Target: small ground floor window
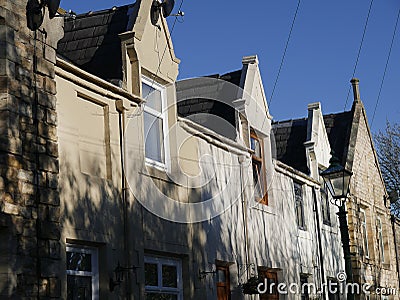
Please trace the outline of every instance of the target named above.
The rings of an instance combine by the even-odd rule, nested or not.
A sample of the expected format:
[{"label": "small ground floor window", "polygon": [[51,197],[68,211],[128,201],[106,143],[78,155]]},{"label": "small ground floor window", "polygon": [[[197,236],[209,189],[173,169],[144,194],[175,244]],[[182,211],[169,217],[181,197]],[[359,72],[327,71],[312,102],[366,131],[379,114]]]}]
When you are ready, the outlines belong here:
[{"label": "small ground floor window", "polygon": [[182,270],[181,261],[177,259],[148,256],[145,257],[145,300],[183,300],[182,283]]},{"label": "small ground floor window", "polygon": [[217,264],[216,266],[217,276],[217,299],[220,300],[229,300],[230,298],[230,276],[229,267],[230,266],[226,265]]},{"label": "small ground floor window", "polygon": [[67,300],[98,300],[99,283],[98,260],[98,250],[95,248],[78,246],[76,245],[67,245],[66,250],[66,262],[67,284]]}]

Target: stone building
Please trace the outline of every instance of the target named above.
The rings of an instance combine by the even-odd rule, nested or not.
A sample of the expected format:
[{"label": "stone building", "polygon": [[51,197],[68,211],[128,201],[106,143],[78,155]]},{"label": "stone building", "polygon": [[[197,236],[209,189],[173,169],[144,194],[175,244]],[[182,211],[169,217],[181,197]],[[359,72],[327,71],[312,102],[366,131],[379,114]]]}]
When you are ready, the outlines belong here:
[{"label": "stone building", "polygon": [[26,26],[26,1],[0,1],[0,134],[1,138],[0,147],[0,295],[1,299],[31,299],[37,297],[60,297],[60,271],[61,266],[60,227],[59,165],[57,125],[55,66],[57,42],[63,35],[61,18],[50,20],[46,17],[41,32],[32,33]]},{"label": "stone building", "polygon": [[[349,199],[347,206],[353,277],[353,281],[361,285],[370,284],[371,295],[357,295],[355,299],[390,299],[398,297],[392,293],[399,288],[397,259],[390,212],[390,203],[380,171],[377,157],[367,119],[365,109],[360,98],[358,79],[353,79],[354,102],[351,111],[335,114],[325,115],[321,125],[325,127],[331,148],[344,167],[353,173],[351,180]],[[308,142],[305,138],[308,129],[306,119],[300,119],[287,122],[279,122],[275,124],[275,131],[279,134],[283,126],[291,133],[283,144],[288,147],[281,151],[278,145],[278,158],[299,170],[316,174],[319,170],[311,168],[304,158],[310,155]],[[388,295],[379,295],[382,288],[391,288]],[[318,156],[313,155],[315,160],[320,161]]]},{"label": "stone building", "polygon": [[[357,163],[360,157],[375,157],[362,104],[357,99],[351,112],[324,117],[319,103],[309,105],[307,119],[272,124],[256,56],[243,57],[241,70],[225,74],[177,82],[180,61],[175,55],[166,20],[162,17],[152,24],[150,17],[155,8],[152,0],[142,0],[130,5],[79,15],[74,20],[46,19],[41,29],[33,33],[26,28],[25,1],[0,1],[0,51],[0,105],[2,140],[0,147],[0,236],[3,242],[0,246],[0,297],[15,299],[161,299],[340,299],[345,299],[345,295],[318,293],[325,283],[337,281],[337,274],[344,270],[343,254],[334,207],[329,208],[329,197],[322,187],[318,169],[328,168],[331,149],[340,155],[360,180],[353,180],[349,219],[356,279],[381,284],[395,280],[394,245],[384,198],[385,194],[376,161],[367,174]],[[359,203],[367,213],[369,232],[378,212],[383,230],[368,236],[371,256],[367,261],[361,254],[359,229]],[[277,283],[314,284],[317,290],[278,293]],[[250,294],[264,278],[270,285],[269,293],[259,296]],[[386,264],[379,264],[379,243],[375,241],[381,232]],[[342,137],[348,131],[350,149],[334,141]],[[370,186],[374,187],[375,203],[365,196]],[[366,154],[359,155],[358,149],[367,149],[368,140],[370,147]],[[363,185],[369,180],[374,180],[372,185]]]},{"label": "stone building", "polygon": [[[395,246],[391,224],[390,203],[380,171],[379,165],[367,119],[365,109],[360,98],[357,79],[352,80],[354,92],[354,101],[351,113],[352,117],[348,138],[347,149],[345,146],[343,162],[353,173],[350,190],[350,201],[348,207],[348,215],[351,251],[353,254],[353,269],[355,282],[370,283],[374,289],[389,287],[400,289],[397,274]],[[379,296],[372,295],[371,299],[379,299]]]}]

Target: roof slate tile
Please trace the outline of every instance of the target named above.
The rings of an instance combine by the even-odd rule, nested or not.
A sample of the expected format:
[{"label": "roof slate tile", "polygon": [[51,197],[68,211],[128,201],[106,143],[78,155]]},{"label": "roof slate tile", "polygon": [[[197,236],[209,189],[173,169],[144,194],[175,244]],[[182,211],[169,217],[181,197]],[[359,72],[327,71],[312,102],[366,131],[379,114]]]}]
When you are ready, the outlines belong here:
[{"label": "roof slate tile", "polygon": [[[66,20],[64,28],[65,33],[63,38],[58,45],[57,53],[66,59],[75,64],[84,70],[103,79],[111,81],[118,80],[123,80],[121,42],[119,38],[119,34],[127,31],[130,18],[136,20],[139,5],[135,4],[128,5],[106,10],[78,15],[75,20]],[[131,15],[128,15],[128,10]]]}]

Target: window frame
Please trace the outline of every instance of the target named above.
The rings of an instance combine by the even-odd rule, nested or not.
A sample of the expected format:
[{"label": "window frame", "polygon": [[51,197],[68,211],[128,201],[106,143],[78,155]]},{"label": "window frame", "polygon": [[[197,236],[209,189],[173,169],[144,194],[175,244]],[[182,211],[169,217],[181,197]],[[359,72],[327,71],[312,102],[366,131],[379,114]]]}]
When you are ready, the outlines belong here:
[{"label": "window frame", "polygon": [[[92,270],[91,272],[85,271],[80,271],[68,270],[66,264],[66,275],[74,276],[91,277],[92,279],[92,300],[99,300],[99,273],[98,248],[86,246],[77,245],[73,244],[67,244],[65,249],[65,253],[70,252],[83,253],[87,254],[91,254],[91,262]],[[68,286],[67,288],[67,294],[68,292]]]},{"label": "window frame", "polygon": [[[304,184],[298,181],[294,180],[293,181],[293,189],[295,206],[296,222],[298,226],[298,229],[305,231],[307,230],[305,214],[304,195]],[[296,191],[296,185],[299,185],[299,189],[301,192],[301,196],[300,200],[297,196]],[[301,223],[298,217],[298,207],[302,208],[301,209]]]},{"label": "window frame", "polygon": [[380,249],[381,261],[383,263],[385,263],[385,253],[383,235],[383,226],[382,222],[381,217],[378,216],[377,219],[377,226],[378,244]]},{"label": "window frame", "polygon": [[361,208],[360,210],[360,214],[364,217],[362,219],[360,216],[360,223],[362,231],[363,245],[363,251],[364,257],[369,259],[370,258],[369,243],[368,238],[367,217],[366,212],[365,210]]},{"label": "window frame", "polygon": [[[158,285],[156,286],[145,285],[145,293],[155,293],[153,294],[162,293],[176,295],[178,300],[183,300],[183,289],[182,266],[182,261],[178,259],[162,257],[152,256],[145,256],[144,260],[144,264],[148,263],[157,265]],[[176,266],[177,272],[177,288],[167,287],[162,287],[162,265],[172,266]]]},{"label": "window frame", "polygon": [[[253,174],[254,194],[255,200],[259,203],[264,205],[268,205],[268,201],[267,182],[266,173],[264,153],[264,145],[263,141],[256,133],[253,129],[251,129],[250,134],[250,148],[252,143],[252,139],[257,140],[260,146],[261,157],[260,157],[256,155],[254,150],[252,148],[251,150],[253,151],[252,156],[252,170]],[[261,178],[258,178],[262,180],[261,185],[260,183],[261,192],[264,196],[261,198],[257,197],[256,194],[256,184],[254,181],[254,165],[256,164],[260,164],[261,174]]]},{"label": "window frame", "polygon": [[[163,170],[167,170],[169,166],[168,167],[169,155],[170,157],[169,148],[169,143],[167,131],[168,125],[167,100],[166,87],[151,79],[143,75],[142,74],[141,81],[141,85],[145,84],[150,87],[156,90],[160,91],[161,97],[161,113],[150,107],[148,107],[145,102],[143,113],[148,113],[154,117],[162,119],[163,143],[163,152],[164,162],[162,162],[146,157],[146,142],[145,138],[146,134],[144,124],[144,115],[143,118],[143,141],[145,164],[148,166],[154,167]],[[143,88],[141,87],[142,90],[142,98],[145,99],[143,92]]]},{"label": "window frame", "polygon": [[330,209],[330,205],[329,192],[326,183],[324,182],[320,189],[320,193],[322,200],[321,198],[322,206],[321,204],[322,214],[323,224],[328,226],[332,226],[331,213]]}]

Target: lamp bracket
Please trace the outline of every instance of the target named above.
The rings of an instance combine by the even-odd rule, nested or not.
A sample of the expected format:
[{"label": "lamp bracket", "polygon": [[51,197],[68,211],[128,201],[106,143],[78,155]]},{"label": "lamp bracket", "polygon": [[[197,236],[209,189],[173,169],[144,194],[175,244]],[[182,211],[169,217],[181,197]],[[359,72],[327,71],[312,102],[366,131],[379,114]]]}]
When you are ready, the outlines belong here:
[{"label": "lamp bracket", "polygon": [[206,276],[210,274],[215,275],[217,273],[216,270],[212,269],[214,270],[204,271],[199,270],[199,278],[202,279],[206,278]]},{"label": "lamp bracket", "polygon": [[112,293],[117,285],[118,287],[123,281],[123,274],[128,272],[132,270],[136,271],[136,269],[141,268],[137,266],[125,267],[121,266],[119,261],[117,266],[114,270],[114,272],[116,280],[115,280],[112,278],[110,278],[109,283],[109,288]]},{"label": "lamp bracket", "polygon": [[345,199],[341,198],[339,199],[331,198],[329,199],[331,204],[340,208],[341,207],[344,205],[345,201]]}]

